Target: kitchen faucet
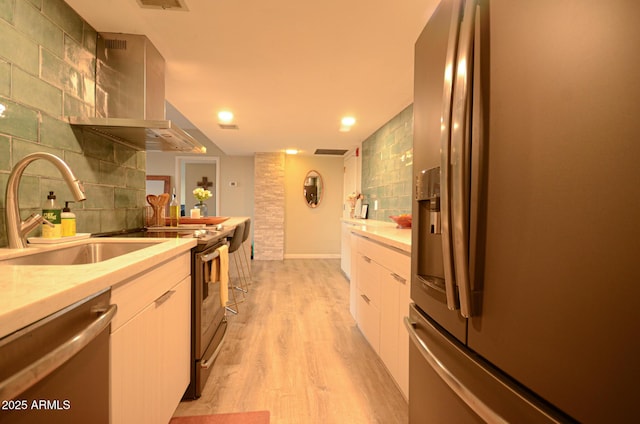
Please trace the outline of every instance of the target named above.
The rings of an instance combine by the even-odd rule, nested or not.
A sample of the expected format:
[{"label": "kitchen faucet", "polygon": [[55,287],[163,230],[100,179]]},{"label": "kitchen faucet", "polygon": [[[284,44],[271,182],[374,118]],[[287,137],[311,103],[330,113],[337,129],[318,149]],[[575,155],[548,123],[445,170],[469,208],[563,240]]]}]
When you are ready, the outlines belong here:
[{"label": "kitchen faucet", "polygon": [[64,178],[72,193],[76,201],[82,201],[86,200],[83,186],[77,179],[69,167],[63,160],[56,156],[45,152],[36,152],[26,156],[15,165],[8,179],[5,202],[6,225],[9,248],[26,248],[26,235],[45,220],[40,214],[31,214],[26,220],[22,221],[20,217],[18,197],[18,190],[20,181],[25,168],[32,162],[39,159],[43,159],[53,163]]}]

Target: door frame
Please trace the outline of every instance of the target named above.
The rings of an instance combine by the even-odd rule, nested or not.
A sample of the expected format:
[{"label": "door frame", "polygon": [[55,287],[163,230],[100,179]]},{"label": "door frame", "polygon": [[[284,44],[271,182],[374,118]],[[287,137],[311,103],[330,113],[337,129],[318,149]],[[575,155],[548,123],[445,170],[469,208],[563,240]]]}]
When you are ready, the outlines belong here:
[{"label": "door frame", "polygon": [[191,156],[175,156],[175,176],[177,196],[181,204],[185,204],[186,209],[186,191],[184,187],[183,188],[186,164],[205,164],[209,163],[215,166],[215,178],[216,180],[214,185],[215,207],[215,211],[210,211],[210,216],[218,216],[220,209],[220,158],[212,156],[201,157]]}]

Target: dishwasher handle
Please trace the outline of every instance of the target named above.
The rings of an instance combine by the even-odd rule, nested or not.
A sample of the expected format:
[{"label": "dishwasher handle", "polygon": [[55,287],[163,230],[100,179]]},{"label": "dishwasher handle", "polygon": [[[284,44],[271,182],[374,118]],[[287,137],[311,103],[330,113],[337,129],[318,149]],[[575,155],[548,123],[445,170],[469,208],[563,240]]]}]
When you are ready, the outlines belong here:
[{"label": "dishwasher handle", "polygon": [[66,362],[83,349],[97,337],[102,331],[106,329],[111,322],[117,310],[117,305],[111,305],[102,313],[89,325],[59,346],[28,366],[9,377],[0,383],[0,399],[13,399],[42,380]]}]

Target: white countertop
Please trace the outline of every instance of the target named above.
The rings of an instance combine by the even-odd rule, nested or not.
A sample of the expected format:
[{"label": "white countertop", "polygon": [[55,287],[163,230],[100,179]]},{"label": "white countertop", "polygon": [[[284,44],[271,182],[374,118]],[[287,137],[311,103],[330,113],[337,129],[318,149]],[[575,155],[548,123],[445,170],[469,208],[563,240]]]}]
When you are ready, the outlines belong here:
[{"label": "white countertop", "polygon": [[[193,238],[153,238],[110,237],[106,238],[79,240],[57,244],[39,244],[23,249],[0,248],[0,260],[23,255],[34,250],[48,250],[76,245],[98,240],[102,243],[156,243],[156,245],[97,263],[77,265],[3,265],[0,261],[0,338],[104,289],[118,282],[128,279],[188,250],[196,245],[197,240]],[[246,221],[250,217],[231,217],[222,223],[224,233],[240,223]]]},{"label": "white countertop", "polygon": [[[148,238],[114,238],[81,240],[64,243],[64,247],[76,245],[98,240],[102,243],[158,243],[153,246],[141,249],[130,253],[97,263],[77,265],[4,265],[0,265],[0,338],[11,333],[108,287],[114,284],[132,277],[171,258],[190,250],[198,240],[191,238],[152,239]],[[24,255],[26,251],[56,249],[61,245],[39,245],[39,247],[29,247],[25,249],[0,248],[0,259]]]},{"label": "white countertop", "polygon": [[342,222],[346,223],[352,226],[350,229],[353,233],[370,238],[379,242],[401,250],[407,253],[411,254],[411,229],[405,229],[397,228],[396,224],[392,222],[379,221],[367,219],[342,219]]}]

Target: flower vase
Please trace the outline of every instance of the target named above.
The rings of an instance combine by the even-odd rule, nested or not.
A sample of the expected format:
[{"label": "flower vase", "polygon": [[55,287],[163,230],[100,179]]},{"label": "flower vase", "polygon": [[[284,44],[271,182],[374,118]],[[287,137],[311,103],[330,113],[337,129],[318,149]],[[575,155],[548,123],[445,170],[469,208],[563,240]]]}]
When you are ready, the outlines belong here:
[{"label": "flower vase", "polygon": [[203,217],[207,217],[208,215],[208,208],[206,204],[202,201],[199,201],[198,203],[194,205],[194,208],[200,210],[200,216]]}]

